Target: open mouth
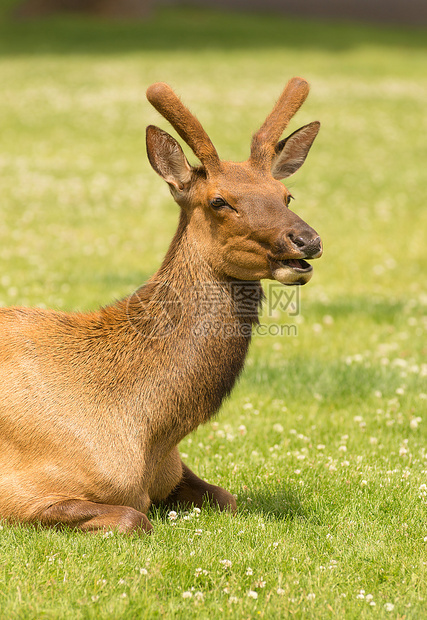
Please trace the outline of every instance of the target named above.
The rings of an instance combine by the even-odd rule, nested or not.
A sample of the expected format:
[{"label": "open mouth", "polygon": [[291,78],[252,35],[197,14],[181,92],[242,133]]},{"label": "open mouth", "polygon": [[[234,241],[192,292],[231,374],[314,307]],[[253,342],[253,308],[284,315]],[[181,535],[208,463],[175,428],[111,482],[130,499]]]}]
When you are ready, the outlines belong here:
[{"label": "open mouth", "polygon": [[307,260],[301,259],[288,259],[290,260],[276,261],[283,266],[289,266],[294,270],[301,273],[307,273],[313,270],[313,266],[306,261]]},{"label": "open mouth", "polygon": [[270,258],[270,262],[271,272],[274,279],[286,285],[295,285],[299,284],[302,285],[306,283],[312,278],[313,266],[303,259],[291,259],[281,260]]}]

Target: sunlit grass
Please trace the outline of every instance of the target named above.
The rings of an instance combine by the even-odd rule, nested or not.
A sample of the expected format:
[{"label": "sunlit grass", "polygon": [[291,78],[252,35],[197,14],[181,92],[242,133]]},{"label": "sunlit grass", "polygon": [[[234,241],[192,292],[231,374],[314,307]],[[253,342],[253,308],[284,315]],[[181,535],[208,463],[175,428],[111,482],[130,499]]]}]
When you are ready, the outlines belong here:
[{"label": "sunlit grass", "polygon": [[[161,511],[149,514],[156,530],[151,537],[89,536],[4,525],[0,533],[0,616],[6,618],[93,618],[220,617],[313,618],[424,617],[426,604],[427,516],[426,410],[427,406],[426,326],[427,212],[425,206],[427,117],[425,113],[427,90],[425,32],[196,11],[162,10],[143,24],[111,24],[69,19],[40,23],[0,23],[0,303],[87,310],[129,293],[157,269],[177,224],[178,211],[165,187],[146,162],[144,129],[151,122],[170,130],[144,99],[144,89],[155,80],[169,81],[201,119],[224,159],[246,159],[251,134],[261,123],[289,77],[303,74],[312,84],[311,95],[289,129],[319,118],[322,129],[303,169],[290,182],[296,211],[322,234],[326,251],[316,264],[313,280],[288,307],[286,295],[275,308],[268,301],[262,320],[266,333],[255,335],[244,376],[217,419],[183,441],[180,449],[191,467],[211,481],[236,493],[240,512],[233,518],[209,510],[169,517]],[[293,328],[282,336],[273,331],[284,324]]]}]

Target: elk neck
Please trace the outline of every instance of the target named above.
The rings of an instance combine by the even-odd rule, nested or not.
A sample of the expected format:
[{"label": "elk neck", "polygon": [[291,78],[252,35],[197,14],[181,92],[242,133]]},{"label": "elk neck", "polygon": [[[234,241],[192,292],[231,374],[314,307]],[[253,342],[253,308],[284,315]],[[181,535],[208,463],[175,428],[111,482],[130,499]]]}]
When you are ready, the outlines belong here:
[{"label": "elk neck", "polygon": [[147,283],[125,299],[103,310],[103,325],[120,322],[122,330],[127,331],[127,339],[133,350],[132,356],[133,393],[138,395],[136,400],[144,405],[145,414],[152,418],[156,440],[162,438],[164,432],[169,433],[175,442],[212,416],[219,408],[223,399],[229,394],[243,367],[251,338],[252,326],[258,322],[258,314],[263,295],[260,283],[238,281],[215,274],[209,263],[200,256],[204,254],[189,234],[186,214],[181,212],[179,226],[160,269]]}]

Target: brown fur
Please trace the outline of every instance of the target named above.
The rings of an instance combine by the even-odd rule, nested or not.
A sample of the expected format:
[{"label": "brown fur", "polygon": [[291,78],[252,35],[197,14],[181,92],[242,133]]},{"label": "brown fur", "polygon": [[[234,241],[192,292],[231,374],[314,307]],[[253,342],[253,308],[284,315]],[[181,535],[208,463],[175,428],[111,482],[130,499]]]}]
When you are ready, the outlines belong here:
[{"label": "brown fur", "polygon": [[[201,506],[207,500],[223,509],[236,510],[236,501],[229,492],[202,481],[181,461],[177,448],[181,439],[216,413],[241,372],[262,298],[260,278],[272,277],[272,261],[317,256],[322,252],[318,235],[284,205],[289,194],[284,186],[249,161],[241,164],[222,162],[220,166],[191,168],[176,140],[156,127],[147,128],[147,151],[153,167],[169,184],[173,196],[181,207],[180,223],[162,265],[149,282],[127,298],[90,314],[66,313],[35,309],[16,308],[0,309],[0,517],[26,522],[77,527],[86,532],[110,527],[123,532],[152,529],[146,514],[152,502]],[[276,170],[299,168],[314,138],[304,127],[300,138],[287,143],[285,161],[276,162]],[[211,201],[220,194],[228,206],[216,208]]]}]

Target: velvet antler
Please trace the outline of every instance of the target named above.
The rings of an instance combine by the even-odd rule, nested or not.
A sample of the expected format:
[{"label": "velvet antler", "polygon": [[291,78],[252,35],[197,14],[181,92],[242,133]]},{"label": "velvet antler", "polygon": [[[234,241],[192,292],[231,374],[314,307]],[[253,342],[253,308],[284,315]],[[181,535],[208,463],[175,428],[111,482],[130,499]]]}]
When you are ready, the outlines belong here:
[{"label": "velvet antler", "polygon": [[303,78],[295,77],[289,81],[273,109],[261,127],[254,135],[252,140],[250,161],[258,167],[266,168],[270,166],[273,157],[275,153],[275,147],[283,132],[290,120],[302,105],[307,97],[309,92],[309,85]]},{"label": "velvet antler", "polygon": [[147,90],[146,95],[148,100],[156,109],[174,128],[181,137],[190,147],[208,171],[212,172],[216,170],[220,167],[220,160],[216,150],[209,137],[196,117],[186,107],[168,84],[162,82],[158,82],[151,85]]}]

